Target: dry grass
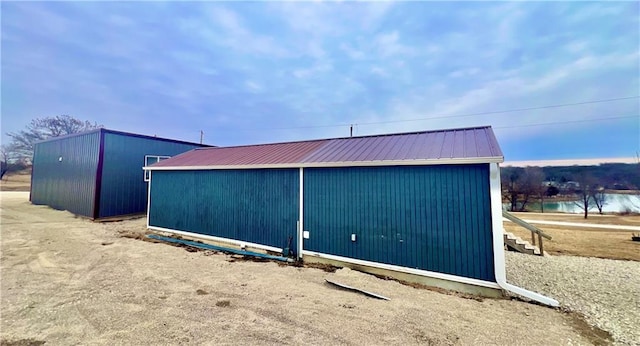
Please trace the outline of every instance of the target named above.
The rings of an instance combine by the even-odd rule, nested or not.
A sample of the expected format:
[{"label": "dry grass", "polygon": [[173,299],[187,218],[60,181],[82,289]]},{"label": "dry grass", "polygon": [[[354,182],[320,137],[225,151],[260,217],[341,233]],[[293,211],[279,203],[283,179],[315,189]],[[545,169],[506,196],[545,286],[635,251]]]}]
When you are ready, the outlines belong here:
[{"label": "dry grass", "polygon": [[512,214],[522,219],[531,220],[537,220],[558,221],[579,223],[596,224],[626,225],[631,226],[640,226],[640,215],[622,215],[608,214],[600,215],[594,212],[590,212],[587,219],[584,219],[583,215],[579,214],[547,213],[519,212],[513,212]]},{"label": "dry grass", "polygon": [[[551,240],[544,240],[544,248],[549,254],[604,258],[626,260],[640,261],[640,242],[635,242],[631,240],[632,231],[621,231],[586,228],[543,225],[536,225],[541,229],[553,237]],[[512,223],[504,222],[505,231],[513,233],[525,240],[531,242],[531,233],[523,228]],[[560,221],[569,221],[565,219]]]},{"label": "dry grass", "polygon": [[30,170],[22,170],[24,171],[8,173],[0,180],[0,190],[5,191],[29,191],[30,189],[31,177]]}]

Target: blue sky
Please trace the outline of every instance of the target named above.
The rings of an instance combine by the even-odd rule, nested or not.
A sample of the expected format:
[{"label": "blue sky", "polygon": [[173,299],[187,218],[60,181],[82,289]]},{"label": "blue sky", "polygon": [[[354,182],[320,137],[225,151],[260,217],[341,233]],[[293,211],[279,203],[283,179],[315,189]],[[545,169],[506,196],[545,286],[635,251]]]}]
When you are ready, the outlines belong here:
[{"label": "blue sky", "polygon": [[[442,117],[635,96],[640,95],[640,5],[636,2],[494,2],[414,2],[392,3],[315,2],[309,3],[279,2],[254,3],[199,2],[1,2],[2,134],[22,129],[32,118],[63,114],[104,124],[107,128],[198,142],[201,129],[208,144],[229,145],[347,136],[350,124],[356,124],[354,135],[362,135],[484,125],[493,126],[507,160],[561,159],[635,156],[640,149],[640,103],[638,98],[598,103],[515,112],[454,117]],[[549,122],[558,124],[547,126],[522,126]]]}]

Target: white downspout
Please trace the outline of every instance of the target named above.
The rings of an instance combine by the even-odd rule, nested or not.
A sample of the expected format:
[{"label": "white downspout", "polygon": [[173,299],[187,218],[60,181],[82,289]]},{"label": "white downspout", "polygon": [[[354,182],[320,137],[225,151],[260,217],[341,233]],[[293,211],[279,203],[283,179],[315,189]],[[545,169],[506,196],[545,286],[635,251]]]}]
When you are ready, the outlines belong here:
[{"label": "white downspout", "polygon": [[504,250],[502,207],[501,188],[499,169],[498,163],[490,163],[490,190],[492,223],[493,243],[495,270],[496,282],[503,289],[549,306],[555,307],[559,307],[559,302],[556,300],[511,284],[507,283],[506,278],[506,268]]},{"label": "white downspout", "polygon": [[147,185],[148,192],[147,193],[147,203],[146,228],[149,229],[150,223],[150,207],[151,199],[150,201],[151,195],[151,179],[152,171],[150,170],[148,171],[149,175],[149,179]]},{"label": "white downspout", "polygon": [[298,258],[301,260],[303,256],[303,242],[304,224],[303,219],[304,221],[304,188],[303,190],[304,184],[304,170],[301,166],[299,169],[299,213],[298,232],[297,236],[298,240],[298,252],[297,250]]}]

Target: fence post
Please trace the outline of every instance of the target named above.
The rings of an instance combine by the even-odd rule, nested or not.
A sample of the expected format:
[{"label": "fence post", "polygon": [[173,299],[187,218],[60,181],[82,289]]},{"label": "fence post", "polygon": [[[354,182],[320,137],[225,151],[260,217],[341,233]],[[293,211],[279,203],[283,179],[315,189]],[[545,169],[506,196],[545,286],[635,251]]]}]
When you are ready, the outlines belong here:
[{"label": "fence post", "polygon": [[535,247],[536,243],[536,233],[532,232],[531,233],[532,241],[532,245],[534,245]]},{"label": "fence post", "polygon": [[544,252],[543,243],[542,235],[538,233],[539,247],[541,257],[542,256],[544,256]]}]

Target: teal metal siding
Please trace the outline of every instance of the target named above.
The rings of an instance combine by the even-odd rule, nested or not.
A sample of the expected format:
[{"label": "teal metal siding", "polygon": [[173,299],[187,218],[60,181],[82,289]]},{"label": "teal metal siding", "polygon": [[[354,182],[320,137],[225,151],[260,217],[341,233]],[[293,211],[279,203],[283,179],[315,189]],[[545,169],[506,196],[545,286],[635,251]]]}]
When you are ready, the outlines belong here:
[{"label": "teal metal siding", "polygon": [[[100,131],[96,131],[85,134],[38,143],[34,146],[33,169],[30,200],[35,204],[48,205],[56,209],[67,210],[75,214],[91,217],[94,215],[94,201],[96,194],[96,187],[97,167],[99,159],[99,151]],[[58,160],[62,156],[62,161]]]},{"label": "teal metal siding", "polygon": [[151,178],[151,201],[149,215],[149,225],[154,226],[248,242],[282,248],[288,246],[288,238],[292,237],[292,248],[296,249],[297,224],[299,208],[299,171],[295,169],[259,169],[255,170],[162,171],[153,171]]},{"label": "teal metal siding", "polygon": [[[495,282],[489,189],[489,164],[470,165],[319,168],[305,168],[304,173],[304,228],[310,232],[310,238],[304,240],[304,249],[316,252],[443,273]],[[351,234],[356,234],[356,242],[351,242]]]},{"label": "teal metal siding", "polygon": [[141,137],[127,134],[113,133],[103,130],[104,142],[103,165],[99,190],[99,199],[98,204],[99,212],[95,217],[100,218],[122,215],[141,213],[146,212],[147,198],[147,184],[144,180],[144,173],[142,169],[145,155],[174,156],[198,147],[194,144],[179,143],[165,140]]}]

